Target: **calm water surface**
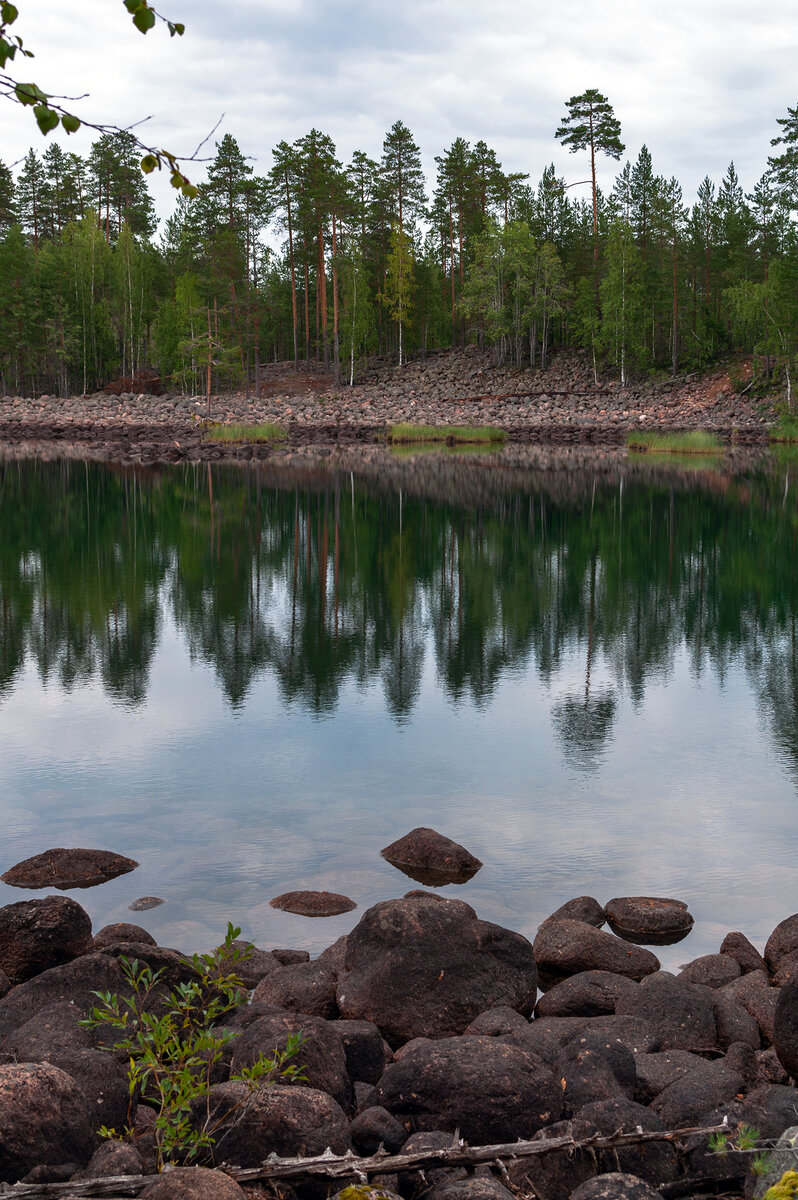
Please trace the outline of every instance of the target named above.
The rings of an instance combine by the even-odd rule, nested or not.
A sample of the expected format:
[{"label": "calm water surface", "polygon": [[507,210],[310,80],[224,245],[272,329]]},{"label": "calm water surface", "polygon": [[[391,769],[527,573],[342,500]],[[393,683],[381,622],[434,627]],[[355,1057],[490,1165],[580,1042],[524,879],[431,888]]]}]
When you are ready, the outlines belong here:
[{"label": "calm water surface", "polygon": [[[0,466],[0,869],[51,846],[103,846],[138,859],[137,872],[76,895],[96,924],[135,919],[162,941],[189,950],[214,944],[230,919],[261,945],[302,945],[315,953],[354,925],[365,906],[417,886],[379,857],[379,849],[418,824],[431,825],[468,846],[486,865],[468,885],[443,889],[472,903],[480,915],[533,936],[541,919],[572,895],[662,894],[686,899],[697,922],[689,940],[659,953],[666,966],[717,948],[725,931],[741,928],[760,946],[776,922],[798,908],[798,714],[796,488],[782,470],[734,478],[721,472],[643,474],[626,467],[501,474],[450,462],[394,486],[337,475],[184,467],[154,471],[31,461]],[[271,909],[267,901],[281,891],[304,887],[346,892],[360,909],[317,922]],[[127,904],[145,893],[165,897],[164,906],[132,916]],[[0,904],[36,895],[0,884]]]}]

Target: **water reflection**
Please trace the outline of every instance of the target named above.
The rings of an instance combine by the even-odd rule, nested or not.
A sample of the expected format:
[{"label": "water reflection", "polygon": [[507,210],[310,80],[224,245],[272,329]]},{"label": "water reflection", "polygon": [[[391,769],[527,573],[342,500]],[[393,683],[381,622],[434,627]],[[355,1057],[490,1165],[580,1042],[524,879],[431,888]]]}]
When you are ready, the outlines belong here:
[{"label": "water reflection", "polygon": [[[263,471],[189,467],[142,471],[90,464],[26,462],[0,465],[0,704],[27,664],[68,691],[96,680],[113,700],[136,708],[147,696],[151,667],[167,615],[195,658],[211,665],[230,706],[241,708],[260,674],[274,675],[285,701],[321,715],[335,709],[343,687],[380,681],[387,711],[402,722],[418,703],[429,656],[441,686],[454,704],[464,697],[485,706],[503,675],[531,667],[551,693],[551,722],[567,763],[591,771],[611,743],[621,694],[641,706],[648,681],[670,675],[676,653],[687,650],[696,679],[711,667],[721,686],[734,660],[742,660],[778,747],[798,777],[798,669],[795,634],[797,509],[783,475],[739,479],[715,474],[679,491],[664,478],[606,473],[596,481],[579,474],[551,475],[471,500],[453,467],[451,494],[432,500],[388,487],[358,485],[347,476],[267,477]],[[566,667],[575,657],[582,663],[577,679]]]}]

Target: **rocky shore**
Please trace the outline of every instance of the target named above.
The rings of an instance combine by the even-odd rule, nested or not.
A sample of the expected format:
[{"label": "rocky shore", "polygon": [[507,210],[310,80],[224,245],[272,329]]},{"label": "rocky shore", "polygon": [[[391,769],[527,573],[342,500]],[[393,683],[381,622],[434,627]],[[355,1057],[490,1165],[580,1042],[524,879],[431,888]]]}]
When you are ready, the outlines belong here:
[{"label": "rocky shore", "polygon": [[[596,383],[587,357],[569,352],[553,356],[547,370],[495,366],[491,352],[472,348],[434,353],[400,367],[383,360],[369,364],[356,386],[334,385],[331,377],[283,363],[263,366],[258,396],[239,393],[212,397],[210,410],[205,396],[104,394],[61,399],[43,395],[35,398],[0,396],[0,447],[55,447],[61,452],[135,462],[214,460],[224,458],[260,459],[286,455],[303,446],[356,446],[382,441],[391,425],[402,422],[435,425],[492,425],[503,429],[511,442],[614,445],[623,443],[629,431],[705,429],[736,445],[767,442],[767,428],[775,418],[775,397],[767,400],[754,395],[746,380],[751,364],[623,388],[611,377]],[[208,419],[222,424],[276,422],[287,431],[284,445],[225,446],[209,441],[203,428]]]},{"label": "rocky shore", "polygon": [[[603,906],[592,897],[577,897],[542,922],[533,945],[518,933],[485,921],[465,902],[418,889],[369,908],[352,931],[311,961],[303,951],[254,949],[241,968],[248,999],[223,1020],[234,1036],[214,1070],[207,1106],[221,1120],[209,1170],[181,1168],[115,1193],[160,1197],[243,1197],[243,1188],[220,1169],[256,1167],[269,1157],[355,1154],[444,1151],[457,1135],[470,1146],[553,1141],[551,1152],[478,1164],[372,1173],[367,1186],[354,1176],[345,1200],[365,1200],[375,1194],[435,1200],[510,1200],[511,1195],[553,1200],[634,1200],[707,1194],[760,1197],[790,1164],[789,1147],[751,1173],[752,1154],[741,1152],[741,1138],[771,1147],[798,1123],[798,913],[781,920],[760,953],[741,932],[729,932],[716,952],[686,963],[676,975],[663,970],[650,944],[683,937],[693,922],[683,902],[621,896]],[[57,1193],[33,1186],[63,1182],[59,1195],[90,1194],[94,1181],[153,1174],[153,1109],[130,1096],[125,1056],[104,1049],[103,1031],[79,1025],[103,993],[125,994],[121,955],[163,972],[161,986],[172,988],[192,977],[191,964],[136,925],[112,925],[93,934],[87,912],[69,896],[53,895],[0,908],[0,1179],[21,1197]],[[304,1081],[243,1090],[228,1074],[280,1048],[299,1030]],[[280,1185],[280,1196],[311,1200],[340,1191],[346,1182],[298,1178]],[[717,1126],[728,1122],[727,1153],[711,1153],[704,1134],[662,1139],[666,1131]],[[595,1150],[591,1137],[637,1136],[636,1143]],[[131,1130],[124,1140],[100,1141],[99,1126]],[[274,1195],[248,1183],[249,1195]],[[561,1149],[563,1136],[578,1148]]]}]

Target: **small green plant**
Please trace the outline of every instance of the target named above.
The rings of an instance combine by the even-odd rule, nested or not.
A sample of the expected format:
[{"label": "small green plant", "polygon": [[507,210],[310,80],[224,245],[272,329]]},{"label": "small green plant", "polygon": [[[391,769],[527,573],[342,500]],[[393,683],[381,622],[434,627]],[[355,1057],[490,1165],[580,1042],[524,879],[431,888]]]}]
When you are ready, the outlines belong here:
[{"label": "small green plant", "polygon": [[752,1157],[751,1164],[751,1172],[758,1178],[764,1176],[770,1171],[772,1164],[772,1154],[766,1151],[759,1151]]},{"label": "small green plant", "polygon": [[[237,1033],[217,1026],[220,1019],[247,999],[235,966],[251,953],[249,948],[234,945],[242,930],[228,924],[225,941],[212,952],[183,959],[196,976],[166,992],[162,987],[163,972],[121,956],[120,966],[131,993],[124,997],[108,992],[94,992],[100,1002],[80,1024],[89,1028],[107,1027],[118,1031],[118,1038],[107,1047],[128,1057],[128,1083],[131,1105],[136,1095],[155,1109],[155,1145],[158,1170],[167,1162],[190,1162],[214,1144],[220,1123],[213,1120],[207,1105],[204,1122],[196,1124],[196,1101],[208,1097],[212,1070],[221,1061],[226,1046]],[[250,1066],[228,1076],[247,1085],[249,1091],[274,1082],[306,1082],[305,1070],[292,1062],[304,1040],[301,1033],[291,1034],[283,1051],[274,1051],[271,1058],[262,1055]],[[102,1137],[117,1137],[116,1132],[103,1126],[99,1132]],[[232,1113],[228,1109],[223,1120],[228,1124]]]},{"label": "small green plant", "polygon": [[494,426],[436,426],[401,423],[391,427],[387,439],[394,443],[409,443],[413,442],[426,443],[436,442],[461,443],[503,442],[506,438],[506,432]]},{"label": "small green plant", "polygon": [[206,426],[204,431],[206,439],[216,442],[239,443],[245,444],[250,443],[275,442],[285,441],[287,435],[283,427],[278,424],[270,422],[249,425],[243,424],[236,424],[224,425],[218,424]]}]

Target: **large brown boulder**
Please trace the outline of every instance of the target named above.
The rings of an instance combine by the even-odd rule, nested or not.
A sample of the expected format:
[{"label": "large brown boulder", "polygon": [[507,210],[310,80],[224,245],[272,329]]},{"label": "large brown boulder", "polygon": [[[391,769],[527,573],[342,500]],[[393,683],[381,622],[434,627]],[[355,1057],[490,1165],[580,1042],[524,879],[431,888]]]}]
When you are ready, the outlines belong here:
[{"label": "large brown boulder", "polygon": [[445,1037],[461,1034],[479,1013],[503,1004],[529,1015],[535,1003],[537,975],[531,944],[521,935],[478,918],[472,907],[460,901],[419,893],[403,899],[381,902],[369,909],[348,937],[343,969],[338,977],[338,1007],[343,1018],[372,1020],[393,1047],[420,1036]]},{"label": "large brown boulder", "polygon": [[250,1093],[246,1085],[232,1081],[211,1087],[207,1110],[205,1099],[195,1104],[195,1120],[203,1122],[208,1111],[212,1125],[222,1124],[213,1151],[216,1162],[232,1162],[241,1166],[257,1166],[272,1152],[282,1156],[309,1156],[321,1154],[328,1148],[341,1155],[351,1148],[350,1125],[343,1111],[333,1098],[323,1091],[307,1087],[278,1085],[261,1087]]},{"label": "large brown boulder", "polygon": [[381,856],[411,878],[428,886],[441,886],[451,883],[463,883],[473,877],[482,865],[481,861],[458,843],[428,827],[418,827],[381,850]]},{"label": "large brown boulder", "polygon": [[284,1050],[290,1034],[301,1034],[303,1040],[296,1057],[291,1061],[292,1065],[302,1068],[309,1087],[325,1091],[344,1108],[349,1108],[352,1096],[352,1084],[348,1073],[345,1053],[334,1023],[311,1015],[282,1012],[263,1013],[257,1007],[253,1012],[245,1007],[235,1013],[227,1023],[238,1035],[231,1044],[233,1070],[251,1066],[261,1053],[271,1059],[275,1050]]},{"label": "large brown boulder", "polygon": [[35,889],[51,887],[61,890],[93,887],[133,870],[140,865],[136,861],[110,851],[80,848],[54,848],[17,863],[0,877],[4,883],[21,888]]},{"label": "large brown boulder", "polygon": [[590,970],[570,976],[543,994],[538,1001],[535,1012],[540,1017],[566,1016],[589,1017],[614,1014],[619,996],[633,994],[639,985],[627,976],[600,970]]},{"label": "large brown boulder", "polygon": [[70,1162],[87,1163],[96,1145],[96,1111],[72,1077],[58,1068],[49,1064],[22,1063],[0,1066],[0,1182],[15,1182],[37,1165]]},{"label": "large brown boulder", "polygon": [[51,968],[15,987],[0,1001],[0,1041],[13,1030],[25,1025],[44,1010],[58,1007],[62,1024],[68,1030],[69,1018],[66,1014],[71,1009],[71,1019],[75,1022],[87,1017],[97,1002],[96,991],[124,992],[126,985],[118,961],[102,952],[83,955],[64,965]]},{"label": "large brown boulder", "polygon": [[661,1049],[681,1049],[690,1051],[707,1052],[715,1049],[717,1041],[717,1028],[713,993],[708,989],[686,982],[663,973],[648,980],[632,995],[619,998],[615,1014],[635,1016],[650,1022],[659,1035]]},{"label": "large brown boulder", "polygon": [[53,967],[67,962],[87,952],[92,944],[91,920],[87,912],[75,901],[68,897],[50,896],[42,898],[18,902],[0,908],[0,966],[13,983],[19,983]]},{"label": "large brown boulder", "polygon": [[282,966],[278,964],[276,969],[260,979],[253,993],[253,1000],[257,1002],[264,1001],[281,1008],[329,1019],[337,1016],[338,1010],[336,999],[336,973],[326,963],[315,961]]},{"label": "large brown boulder", "polygon": [[558,1119],[563,1105],[561,1083],[541,1060],[519,1047],[496,1038],[469,1035],[420,1042],[387,1068],[374,1090],[372,1102],[392,1112],[410,1130],[459,1130],[462,1137],[471,1144],[487,1144],[531,1137],[537,1130]]},{"label": "large brown boulder", "polygon": [[777,971],[783,960],[798,952],[798,912],[782,920],[774,929],[767,941],[763,956],[773,971]]},{"label": "large brown boulder", "polygon": [[653,953],[582,921],[548,919],[539,929],[534,942],[534,956],[542,977],[553,983],[581,972],[600,970],[622,975],[638,981],[659,969],[660,963]]},{"label": "large brown boulder", "polygon": [[798,1079],[798,977],[784,984],[780,991],[775,1011],[773,1037],[774,1047],[780,1061],[786,1070],[794,1079]]},{"label": "large brown boulder", "polygon": [[616,897],[607,902],[604,907],[607,919],[614,930],[621,936],[635,942],[646,942],[652,944],[671,944],[684,938],[695,923],[684,902],[672,898],[637,896],[633,897]]}]

